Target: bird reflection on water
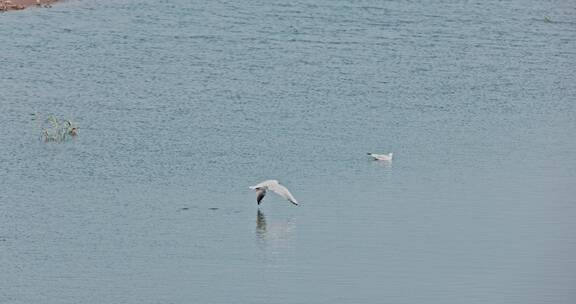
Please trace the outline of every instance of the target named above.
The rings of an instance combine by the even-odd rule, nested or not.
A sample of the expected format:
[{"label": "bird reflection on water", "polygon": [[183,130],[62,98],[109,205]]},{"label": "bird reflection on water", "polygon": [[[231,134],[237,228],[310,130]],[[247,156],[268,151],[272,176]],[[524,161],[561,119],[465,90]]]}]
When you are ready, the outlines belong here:
[{"label": "bird reflection on water", "polygon": [[291,242],[294,235],[295,228],[295,224],[292,217],[282,220],[270,219],[267,221],[266,217],[262,211],[258,210],[256,220],[256,240],[259,247],[263,250],[268,250],[275,251],[275,249],[284,249],[292,247]]},{"label": "bird reflection on water", "polygon": [[392,167],[392,162],[390,161],[373,161],[374,165],[377,166],[387,169],[391,169]]},{"label": "bird reflection on water", "polygon": [[264,214],[259,210],[257,212],[257,217],[256,222],[257,224],[256,229],[256,233],[259,239],[265,237],[266,231],[266,219]]}]

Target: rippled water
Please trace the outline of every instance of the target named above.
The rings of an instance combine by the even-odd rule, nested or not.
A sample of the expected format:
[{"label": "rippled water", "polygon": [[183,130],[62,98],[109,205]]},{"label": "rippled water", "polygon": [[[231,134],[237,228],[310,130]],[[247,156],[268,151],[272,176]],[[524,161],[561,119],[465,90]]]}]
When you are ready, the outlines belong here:
[{"label": "rippled water", "polygon": [[[436,1],[434,5],[410,1],[134,1],[91,1],[69,0],[53,7],[0,14],[0,303],[557,303],[576,303],[576,143],[574,135],[576,128],[576,7],[572,1]],[[78,122],[80,136],[64,143],[43,143],[40,139],[40,120],[50,114]],[[297,208],[271,194],[258,209],[249,185],[274,177],[290,188],[302,205]],[[370,161],[365,152],[396,152],[392,166]]]}]

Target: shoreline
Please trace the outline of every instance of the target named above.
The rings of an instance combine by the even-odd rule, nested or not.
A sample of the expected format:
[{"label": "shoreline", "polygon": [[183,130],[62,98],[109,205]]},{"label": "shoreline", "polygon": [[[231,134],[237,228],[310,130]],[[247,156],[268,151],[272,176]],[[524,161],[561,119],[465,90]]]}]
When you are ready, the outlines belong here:
[{"label": "shoreline", "polygon": [[31,6],[44,7],[51,7],[52,4],[59,0],[0,0],[0,12],[15,10],[20,10],[25,9]]}]

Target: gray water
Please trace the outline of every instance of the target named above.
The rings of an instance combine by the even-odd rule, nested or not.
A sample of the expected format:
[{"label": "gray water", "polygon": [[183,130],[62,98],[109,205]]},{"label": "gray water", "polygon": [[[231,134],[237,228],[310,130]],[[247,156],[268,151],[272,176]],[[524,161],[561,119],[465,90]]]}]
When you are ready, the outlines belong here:
[{"label": "gray water", "polygon": [[[576,73],[576,4],[572,1],[437,1],[433,4],[410,1],[230,1],[146,0],[92,1],[68,0],[49,9],[32,9],[0,15],[0,303],[576,303]],[[41,120],[50,114],[79,123],[79,137],[62,143],[41,142]],[[258,208],[249,186],[269,178],[279,179],[302,204],[297,208],[271,193]],[[365,152],[395,152],[392,165],[370,161]]]}]

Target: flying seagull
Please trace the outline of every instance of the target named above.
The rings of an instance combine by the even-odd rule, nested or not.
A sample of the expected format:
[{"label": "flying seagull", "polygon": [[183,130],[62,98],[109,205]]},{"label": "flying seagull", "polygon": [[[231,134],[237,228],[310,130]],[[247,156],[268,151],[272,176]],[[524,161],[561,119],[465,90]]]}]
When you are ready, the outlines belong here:
[{"label": "flying seagull", "polygon": [[393,153],[384,154],[380,154],[368,153],[366,154],[374,158],[374,160],[385,161],[392,161],[393,155]]},{"label": "flying seagull", "polygon": [[297,201],[290,192],[287,188],[282,185],[276,180],[266,180],[254,186],[248,187],[251,189],[256,191],[257,196],[257,200],[258,206],[266,194],[266,190],[270,190],[281,196],[286,199],[294,205],[298,205]]}]

